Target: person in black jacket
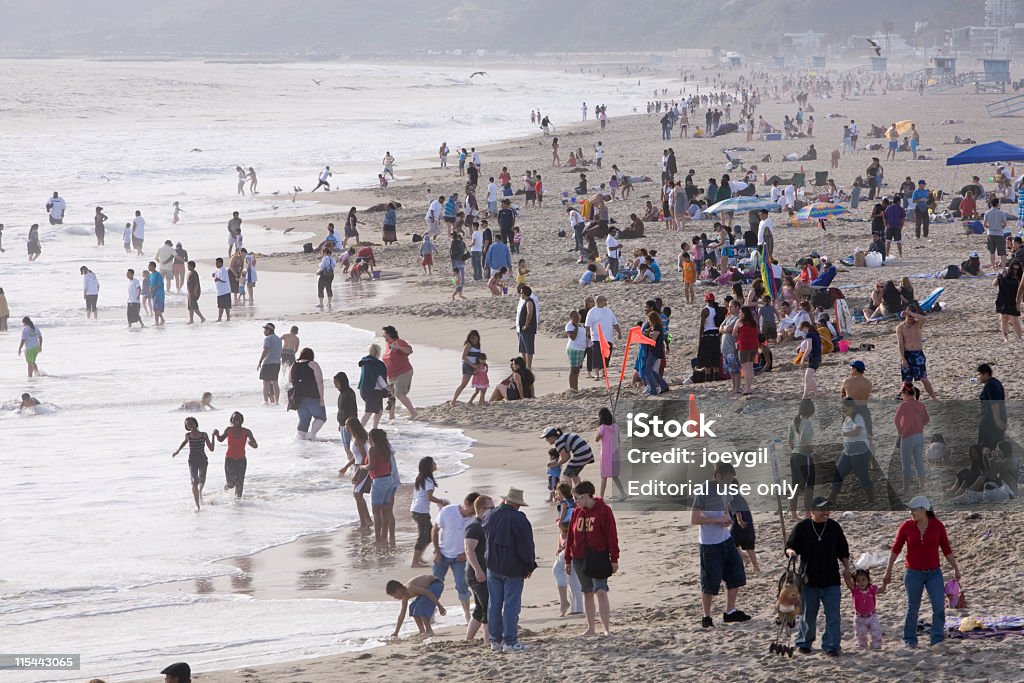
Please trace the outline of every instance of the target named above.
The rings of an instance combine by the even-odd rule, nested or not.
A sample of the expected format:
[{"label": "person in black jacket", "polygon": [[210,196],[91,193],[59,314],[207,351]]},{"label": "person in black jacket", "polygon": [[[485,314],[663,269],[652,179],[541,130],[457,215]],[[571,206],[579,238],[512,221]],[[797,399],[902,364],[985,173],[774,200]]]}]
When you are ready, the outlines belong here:
[{"label": "person in black jacket", "polygon": [[822,639],[822,649],[828,656],[836,656],[840,653],[841,631],[841,620],[840,609],[842,590],[838,565],[843,564],[843,577],[852,576],[849,546],[842,528],[838,522],[830,519],[829,500],[820,496],[812,501],[810,518],[798,522],[792,529],[786,544],[786,555],[790,557],[799,556],[801,572],[805,577],[796,643],[800,652],[806,654],[811,652],[811,645],[816,637],[816,622],[820,603],[825,608],[825,629]]},{"label": "person in black jacket", "polygon": [[527,505],[523,498],[523,490],[511,488],[502,499],[502,504],[488,514],[483,523],[486,540],[487,583],[489,598],[487,627],[491,650],[497,652],[514,653],[529,649],[518,642],[518,623],[521,610],[521,600],[525,579],[530,577],[537,566],[532,526],[520,508]]}]

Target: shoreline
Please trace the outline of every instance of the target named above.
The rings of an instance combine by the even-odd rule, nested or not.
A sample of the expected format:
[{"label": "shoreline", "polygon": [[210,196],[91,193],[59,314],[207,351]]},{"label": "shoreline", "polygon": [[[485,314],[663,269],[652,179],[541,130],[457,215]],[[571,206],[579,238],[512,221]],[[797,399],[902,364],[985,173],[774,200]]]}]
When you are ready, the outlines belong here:
[{"label": "shoreline", "polygon": [[[517,661],[491,658],[482,645],[457,641],[461,625],[447,625],[431,643],[386,643],[386,648],[201,675],[206,682],[234,681],[240,673],[279,683],[371,675],[383,665],[389,677],[450,676],[544,680],[569,667],[582,676],[642,677],[660,682],[685,665],[712,681],[727,671],[705,653],[723,642],[736,652],[728,671],[747,672],[751,682],[766,683],[792,674],[792,663],[763,654],[774,631],[771,594],[780,564],[777,527],[769,514],[755,515],[765,571],[749,575],[739,605],[756,619],[745,626],[730,627],[717,622],[714,632],[700,630],[695,531],[687,513],[617,512],[624,568],[612,581],[613,637],[564,639],[580,622],[551,617],[554,589],[543,565],[527,584],[521,625],[535,652]],[[525,250],[542,297],[542,328],[538,346],[538,400],[487,408],[434,406],[422,408],[430,426],[461,428],[478,450],[457,482],[491,487],[498,496],[511,483],[522,481],[533,512],[543,518],[546,508],[533,503],[543,482],[540,441],[530,441],[549,420],[577,424],[580,433],[589,438],[583,426],[605,400],[603,386],[581,379],[581,394],[565,394],[563,340],[556,337],[566,311],[587,294],[609,294],[624,326],[654,291],[676,307],[673,330],[679,350],[669,373],[679,374],[696,341],[690,322],[697,309],[683,305],[678,276],[668,273],[661,289],[604,285],[584,289],[575,284],[573,259],[552,235],[564,222],[555,184],[549,195],[556,210],[540,209],[523,215],[532,240]],[[450,170],[424,168],[379,194],[403,201],[399,222],[400,244],[376,252],[389,258],[382,270],[397,272],[393,295],[373,312],[300,313],[296,319],[333,320],[378,333],[381,324],[394,324],[411,343],[458,349],[469,324],[481,330],[486,348],[515,349],[509,300],[495,301],[477,285],[467,285],[468,302],[446,303],[449,286],[443,272],[420,277],[408,235],[422,230],[423,187],[459,188],[462,181]],[[835,678],[858,675],[865,680],[893,679],[915,669],[964,678],[974,670],[964,654],[984,655],[992,672],[1001,666],[993,643],[964,641],[957,655],[898,651],[898,596],[885,607],[886,652],[875,657],[843,657],[838,665],[820,656],[801,660],[808,674]],[[1011,533],[986,546],[980,539],[981,529],[994,522],[994,516],[964,517],[948,507],[942,512],[962,565],[978,562],[977,607],[983,611],[1000,610],[1011,582],[980,567],[995,547],[1012,558],[1021,557]],[[609,131],[573,130],[558,135],[585,145],[606,137],[609,164],[621,155],[623,171],[652,169],[656,118],[641,115],[610,119]],[[935,225],[935,238],[923,245],[908,241],[905,257],[880,271],[844,270],[844,284],[853,295],[874,278],[924,271],[938,259],[948,260],[977,242],[952,233],[953,226]],[[536,135],[495,145],[484,158],[485,170],[507,165],[514,176],[525,164],[553,175],[546,158],[548,138]],[[902,513],[860,513],[846,525],[859,553],[884,548]],[[971,387],[962,387],[955,357],[979,353],[971,339],[941,335],[946,345],[932,360],[946,391],[973,396]],[[990,292],[990,283],[963,281],[942,299],[955,311],[935,325],[990,325],[971,309],[971,303]],[[679,168],[696,167],[709,176],[721,174],[720,141],[672,141],[687,152]],[[759,388],[760,398],[788,397],[799,391],[800,377],[785,366],[786,346],[780,346],[776,372]],[[842,254],[862,240],[866,226],[858,222],[834,222],[826,237],[828,254]],[[826,109],[840,106],[865,122],[883,98],[863,96],[856,101],[819,103],[822,133],[834,137],[836,124],[825,118]],[[890,348],[857,353],[869,362],[880,396],[895,389]],[[349,590],[366,598],[380,591],[378,578],[364,576],[380,568],[400,570],[410,554],[401,554],[358,575]],[[817,248],[818,236],[803,226],[780,230],[776,241],[786,250]],[[820,371],[820,386],[831,397],[848,370],[842,356],[829,358]],[[656,246],[669,263],[681,237],[650,223],[644,246]],[[266,269],[305,270],[310,255],[277,254],[263,259]],[[906,173],[942,175],[937,165],[900,161],[890,179],[890,188]],[[657,186],[643,185],[627,205],[612,203],[613,215],[619,219],[657,193]],[[844,185],[871,156],[862,152],[836,174]],[[891,326],[857,329],[857,342],[890,337]],[[396,505],[400,548],[411,529],[401,499]],[[804,139],[755,145],[776,153],[807,144]],[[344,528],[315,543],[350,549]],[[282,545],[281,576],[293,571],[288,555],[303,545],[299,542]],[[699,396],[722,396],[720,384],[687,387]],[[539,557],[548,558],[543,526],[535,521]],[[796,170],[798,162],[777,161],[768,168],[781,174]],[[768,102],[763,109],[774,118],[789,105]],[[489,419],[487,430],[465,426],[477,415]],[[1017,379],[1021,371],[1000,365],[1000,377]],[[710,228],[708,222],[689,226],[683,236]],[[323,213],[304,218],[309,225],[325,222]],[[448,586],[442,601],[454,606],[454,591]],[[826,166],[827,141],[815,166]],[[931,128],[939,151],[938,135],[953,131]],[[445,621],[460,621],[457,607]],[[521,470],[510,463],[533,462]],[[980,111],[982,102],[973,100],[970,106]],[[376,229],[365,225],[361,237]],[[682,377],[669,375],[673,386]]]}]

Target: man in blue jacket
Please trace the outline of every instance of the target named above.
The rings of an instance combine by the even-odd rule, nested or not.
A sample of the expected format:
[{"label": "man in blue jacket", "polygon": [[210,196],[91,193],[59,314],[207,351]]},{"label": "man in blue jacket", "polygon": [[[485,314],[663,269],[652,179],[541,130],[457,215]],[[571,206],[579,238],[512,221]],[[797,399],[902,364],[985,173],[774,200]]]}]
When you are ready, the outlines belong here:
[{"label": "man in blue jacket", "polygon": [[494,243],[487,249],[484,262],[485,267],[493,273],[498,272],[502,266],[507,267],[510,278],[512,275],[512,262],[510,250],[507,244],[505,236],[503,232]]},{"label": "man in blue jacket", "polygon": [[511,653],[525,651],[529,647],[518,643],[518,626],[524,582],[537,567],[532,527],[526,516],[519,508],[525,506],[522,489],[510,488],[508,494],[502,498],[502,504],[488,515],[483,523],[486,539],[487,582],[490,602],[488,609],[488,632],[491,650],[495,652]]}]

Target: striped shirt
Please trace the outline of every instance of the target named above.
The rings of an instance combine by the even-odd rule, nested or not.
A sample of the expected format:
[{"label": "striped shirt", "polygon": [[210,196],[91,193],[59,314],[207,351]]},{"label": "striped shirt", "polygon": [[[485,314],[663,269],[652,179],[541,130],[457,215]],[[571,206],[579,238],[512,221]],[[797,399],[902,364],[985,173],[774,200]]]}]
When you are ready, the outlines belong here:
[{"label": "striped shirt", "polygon": [[580,468],[595,461],[594,455],[590,446],[583,438],[576,434],[572,433],[565,433],[557,439],[554,445],[556,449],[560,454],[562,450],[566,450],[571,454],[566,466]]}]

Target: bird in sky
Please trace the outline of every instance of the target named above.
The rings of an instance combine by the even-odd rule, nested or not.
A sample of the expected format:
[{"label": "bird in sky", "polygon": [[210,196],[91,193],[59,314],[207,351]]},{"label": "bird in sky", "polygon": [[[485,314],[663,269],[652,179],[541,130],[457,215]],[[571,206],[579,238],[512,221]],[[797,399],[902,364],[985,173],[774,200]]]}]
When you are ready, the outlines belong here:
[{"label": "bird in sky", "polygon": [[319,86],[321,85],[323,81],[322,80],[312,79],[311,79],[315,84]]},{"label": "bird in sky", "polygon": [[470,78],[480,75],[481,76],[488,75],[487,72],[479,71],[475,71],[477,72],[473,72],[470,76]]},{"label": "bird in sky", "polygon": [[877,56],[881,56],[881,48],[877,42],[869,38],[868,37],[867,41],[873,48]]}]

